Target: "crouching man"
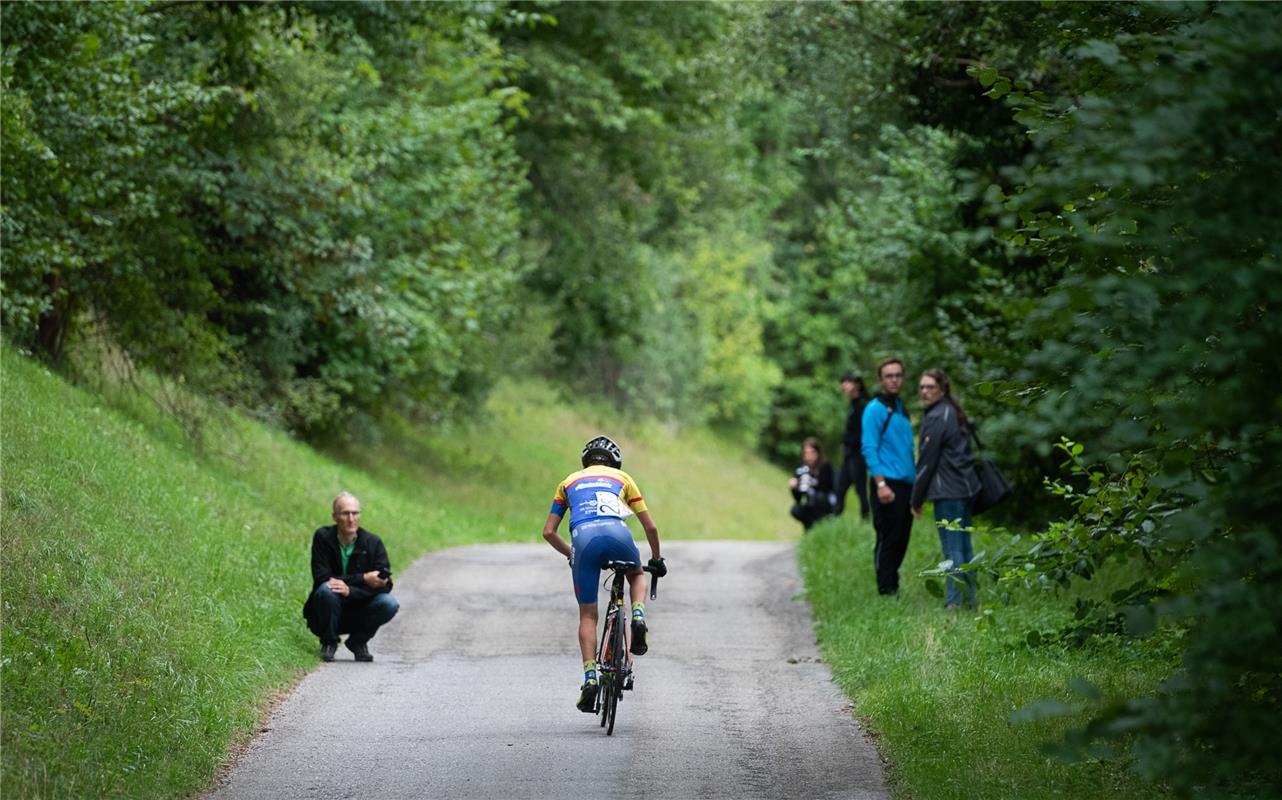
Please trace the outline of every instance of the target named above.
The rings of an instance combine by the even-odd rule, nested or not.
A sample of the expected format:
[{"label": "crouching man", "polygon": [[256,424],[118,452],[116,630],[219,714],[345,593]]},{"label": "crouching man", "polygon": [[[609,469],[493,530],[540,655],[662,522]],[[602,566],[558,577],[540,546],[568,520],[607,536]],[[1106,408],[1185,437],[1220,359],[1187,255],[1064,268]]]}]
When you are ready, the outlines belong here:
[{"label": "crouching man", "polygon": [[328,662],[334,661],[340,634],[348,634],[346,645],[357,661],[370,663],[373,659],[367,644],[380,627],[392,619],[399,610],[399,604],[391,595],[390,563],[382,539],[360,527],[361,506],[358,498],[344,491],[333,500],[332,515],[335,525],[318,528],[314,533],[311,551],[312,591],[302,611],[309,628],[319,639],[321,660]]}]

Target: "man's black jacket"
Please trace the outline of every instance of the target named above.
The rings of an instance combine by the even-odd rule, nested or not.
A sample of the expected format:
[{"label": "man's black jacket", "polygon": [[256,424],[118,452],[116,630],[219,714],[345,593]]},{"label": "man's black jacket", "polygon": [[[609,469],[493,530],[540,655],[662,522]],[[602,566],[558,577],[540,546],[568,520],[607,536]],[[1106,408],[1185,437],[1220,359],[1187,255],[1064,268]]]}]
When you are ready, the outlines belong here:
[{"label": "man's black jacket", "polygon": [[[350,591],[347,601],[365,601],[379,593],[391,591],[391,582],[385,589],[374,589],[364,582],[363,573],[391,567],[384,545],[380,538],[362,528],[358,528],[353,550],[349,558],[347,572],[343,573],[337,526],[323,526],[314,532],[311,553],[311,566],[313,578],[312,591],[334,576],[348,584]],[[303,612],[306,618],[311,598],[310,593]]]}]

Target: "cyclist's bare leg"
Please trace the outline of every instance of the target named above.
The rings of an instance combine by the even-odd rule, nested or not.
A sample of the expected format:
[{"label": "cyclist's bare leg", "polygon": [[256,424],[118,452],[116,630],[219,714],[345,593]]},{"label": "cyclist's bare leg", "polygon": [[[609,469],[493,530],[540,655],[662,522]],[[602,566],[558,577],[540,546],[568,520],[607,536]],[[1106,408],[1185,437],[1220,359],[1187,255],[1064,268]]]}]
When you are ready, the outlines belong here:
[{"label": "cyclist's bare leg", "polygon": [[579,605],[579,625],[578,636],[582,657],[585,662],[595,659],[595,654],[598,618],[598,608],[596,603]]},{"label": "cyclist's bare leg", "polygon": [[631,603],[644,602],[648,587],[648,583],[646,573],[642,570],[638,570],[634,573],[630,573],[627,577],[629,584],[629,595]]}]

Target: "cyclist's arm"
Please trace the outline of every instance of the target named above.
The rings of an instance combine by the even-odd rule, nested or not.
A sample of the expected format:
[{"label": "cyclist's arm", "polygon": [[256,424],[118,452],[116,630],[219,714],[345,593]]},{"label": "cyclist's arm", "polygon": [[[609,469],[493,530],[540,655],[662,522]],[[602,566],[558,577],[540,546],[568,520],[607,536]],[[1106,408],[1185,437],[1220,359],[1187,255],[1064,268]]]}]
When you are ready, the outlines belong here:
[{"label": "cyclist's arm", "polygon": [[543,528],[543,536],[548,543],[562,555],[570,557],[572,551],[570,545],[558,534],[557,530],[562,519],[562,515],[558,515],[550,512]]},{"label": "cyclist's arm", "polygon": [[651,550],[651,557],[656,560],[661,558],[659,534],[656,526],[648,510],[638,511],[636,515],[644,530]]}]

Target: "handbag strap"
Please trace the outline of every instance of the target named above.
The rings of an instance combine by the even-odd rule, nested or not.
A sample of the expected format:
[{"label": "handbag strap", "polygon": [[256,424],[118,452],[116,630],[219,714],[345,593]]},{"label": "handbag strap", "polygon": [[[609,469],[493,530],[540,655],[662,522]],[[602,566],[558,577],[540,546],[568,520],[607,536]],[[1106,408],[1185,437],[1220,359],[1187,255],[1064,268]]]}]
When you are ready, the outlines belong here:
[{"label": "handbag strap", "polygon": [[972,440],[975,442],[977,455],[983,448],[982,443],[978,436],[977,429],[972,420],[970,427],[971,428],[970,433]]}]

